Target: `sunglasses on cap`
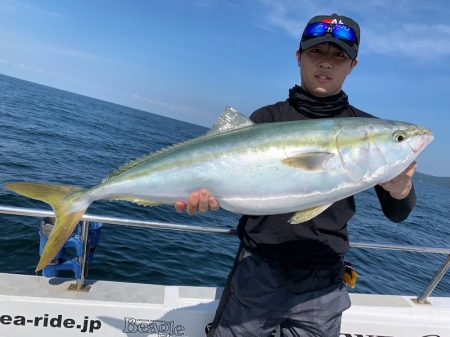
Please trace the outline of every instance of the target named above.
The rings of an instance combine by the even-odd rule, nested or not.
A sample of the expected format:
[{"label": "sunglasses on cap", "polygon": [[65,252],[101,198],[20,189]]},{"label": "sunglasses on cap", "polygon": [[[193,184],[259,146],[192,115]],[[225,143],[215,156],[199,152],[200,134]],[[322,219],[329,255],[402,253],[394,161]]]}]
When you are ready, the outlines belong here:
[{"label": "sunglasses on cap", "polygon": [[354,43],[356,42],[357,38],[356,33],[354,29],[344,24],[331,24],[323,22],[316,22],[308,25],[305,29],[303,35],[309,38],[320,37],[324,36],[326,34],[332,34],[336,38]]}]

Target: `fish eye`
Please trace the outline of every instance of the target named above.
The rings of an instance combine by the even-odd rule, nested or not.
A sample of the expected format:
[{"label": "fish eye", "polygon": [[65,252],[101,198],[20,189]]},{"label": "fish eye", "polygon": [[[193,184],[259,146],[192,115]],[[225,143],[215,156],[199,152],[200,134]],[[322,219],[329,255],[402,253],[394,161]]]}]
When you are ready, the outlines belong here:
[{"label": "fish eye", "polygon": [[397,131],[393,133],[393,140],[398,143],[400,143],[407,139],[407,136],[405,132],[403,131]]}]

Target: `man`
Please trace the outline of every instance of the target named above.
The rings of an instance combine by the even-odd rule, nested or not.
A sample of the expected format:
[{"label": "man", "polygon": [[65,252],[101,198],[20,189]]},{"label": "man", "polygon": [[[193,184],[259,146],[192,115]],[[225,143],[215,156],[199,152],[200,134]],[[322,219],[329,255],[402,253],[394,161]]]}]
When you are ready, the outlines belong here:
[{"label": "man", "polygon": [[[284,214],[264,216],[244,216],[239,220],[238,233],[241,243],[235,262],[226,284],[209,336],[220,337],[243,336],[271,336],[273,330],[280,326],[282,336],[309,336],[338,337],[340,332],[341,315],[350,305],[349,297],[342,280],[343,270],[343,257],[349,248],[347,223],[355,213],[355,202],[352,196],[334,204],[315,218],[298,225],[287,223],[293,214]],[[309,21],[303,33],[296,55],[301,77],[301,86],[296,86],[289,91],[289,99],[258,109],[249,118],[256,123],[266,123],[332,117],[374,117],[349,105],[347,96],[342,90],[343,82],[357,64],[357,54],[360,41],[360,30],[358,24],[350,18],[334,14],[330,16],[316,16]],[[383,211],[386,217],[395,222],[403,221],[415,206],[415,193],[410,179],[416,170],[414,163],[406,171],[391,181],[375,187]],[[178,211],[186,210],[191,214],[219,208],[217,201],[206,189],[191,193],[187,203],[178,200],[175,205]]]}]

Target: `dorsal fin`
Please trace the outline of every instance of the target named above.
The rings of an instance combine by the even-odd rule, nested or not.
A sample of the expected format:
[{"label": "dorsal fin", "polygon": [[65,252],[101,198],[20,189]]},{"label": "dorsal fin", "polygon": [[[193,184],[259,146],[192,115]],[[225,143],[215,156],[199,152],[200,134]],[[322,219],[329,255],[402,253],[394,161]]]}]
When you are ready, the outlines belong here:
[{"label": "dorsal fin", "polygon": [[245,128],[254,124],[252,121],[235,109],[231,107],[226,107],[224,111],[216,121],[213,126],[208,132],[208,135],[220,133],[237,129]]},{"label": "dorsal fin", "polygon": [[183,145],[225,132],[250,126],[254,124],[246,117],[233,108],[227,107],[209,131],[205,135],[166,147],[143,156],[125,164],[107,176],[101,183],[105,183],[114,177],[153,158],[161,154],[175,149]]}]

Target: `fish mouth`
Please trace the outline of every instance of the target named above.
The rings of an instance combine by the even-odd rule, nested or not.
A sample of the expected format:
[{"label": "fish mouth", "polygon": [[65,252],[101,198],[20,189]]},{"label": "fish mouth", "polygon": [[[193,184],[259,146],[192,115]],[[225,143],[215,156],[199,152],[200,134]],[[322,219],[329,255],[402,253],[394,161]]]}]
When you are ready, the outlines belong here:
[{"label": "fish mouth", "polygon": [[422,151],[427,145],[433,141],[434,137],[431,131],[432,130],[425,129],[423,132],[423,133],[419,140],[413,144],[409,144],[411,149],[414,153],[418,153]]}]

